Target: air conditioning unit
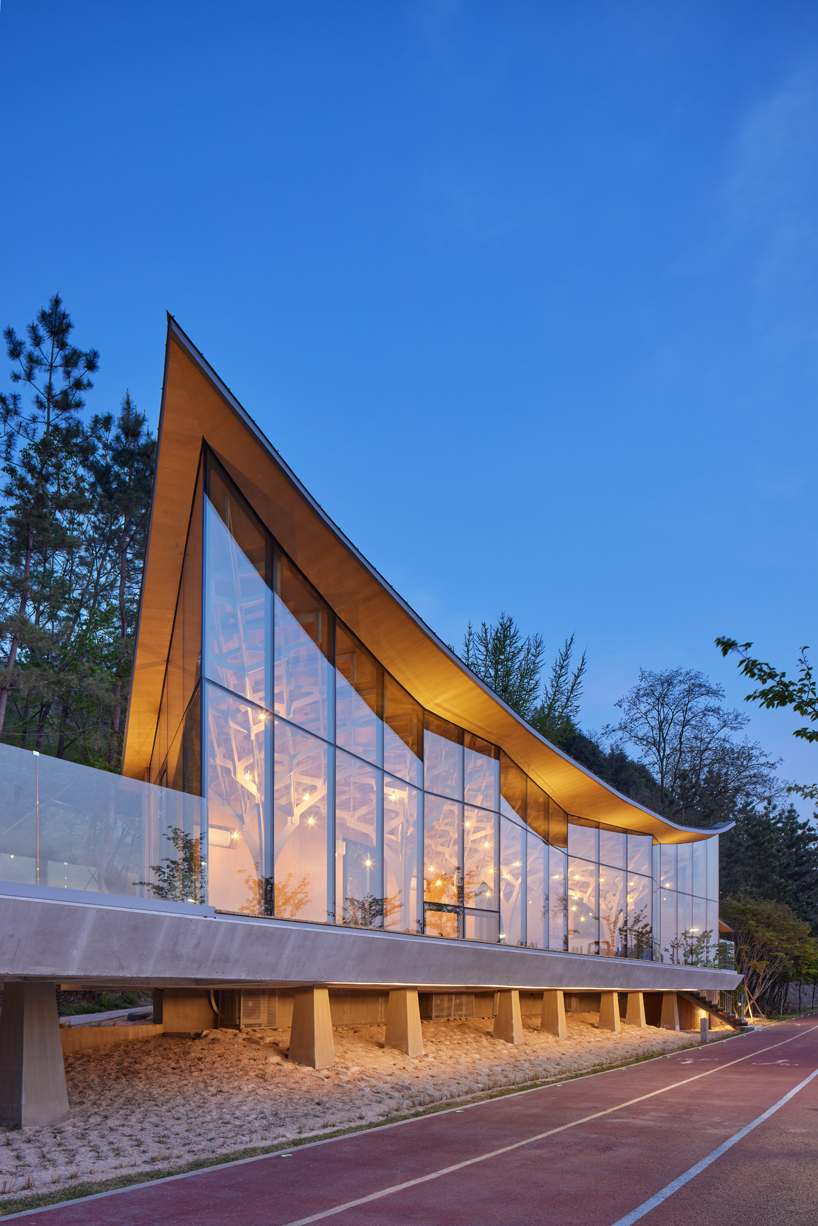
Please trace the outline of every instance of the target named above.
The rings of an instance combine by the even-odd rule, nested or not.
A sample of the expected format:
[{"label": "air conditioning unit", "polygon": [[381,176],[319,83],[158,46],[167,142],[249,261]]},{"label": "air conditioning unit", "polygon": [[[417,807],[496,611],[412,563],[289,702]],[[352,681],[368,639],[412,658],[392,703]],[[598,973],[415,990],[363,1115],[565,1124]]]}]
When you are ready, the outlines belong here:
[{"label": "air conditioning unit", "polygon": [[245,1028],[277,1028],[277,1002],[278,994],[275,989],[225,989],[218,991],[215,995],[220,1027],[241,1030]]}]

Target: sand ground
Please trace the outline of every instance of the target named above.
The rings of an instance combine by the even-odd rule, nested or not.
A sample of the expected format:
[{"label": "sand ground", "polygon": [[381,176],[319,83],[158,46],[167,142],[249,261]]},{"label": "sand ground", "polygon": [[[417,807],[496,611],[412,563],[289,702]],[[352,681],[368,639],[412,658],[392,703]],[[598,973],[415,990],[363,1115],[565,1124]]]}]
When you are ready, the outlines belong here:
[{"label": "sand ground", "polygon": [[453,1099],[679,1049],[697,1041],[697,1035],[623,1026],[619,1035],[597,1029],[597,1014],[568,1014],[569,1039],[561,1041],[538,1030],[538,1018],[524,1018],[525,1044],[517,1048],[492,1039],[492,1019],[423,1022],[424,1058],[411,1059],[384,1047],[385,1026],[338,1027],[334,1031],[337,1065],[321,1073],[286,1061],[289,1031],[210,1031],[195,1039],[154,1038],[65,1057],[71,1117],[57,1127],[0,1131],[0,1201],[26,1191],[55,1191],[76,1181],[101,1180],[126,1173],[179,1166],[198,1158],[228,1156],[247,1147],[272,1145],[338,1128],[352,1128]]}]

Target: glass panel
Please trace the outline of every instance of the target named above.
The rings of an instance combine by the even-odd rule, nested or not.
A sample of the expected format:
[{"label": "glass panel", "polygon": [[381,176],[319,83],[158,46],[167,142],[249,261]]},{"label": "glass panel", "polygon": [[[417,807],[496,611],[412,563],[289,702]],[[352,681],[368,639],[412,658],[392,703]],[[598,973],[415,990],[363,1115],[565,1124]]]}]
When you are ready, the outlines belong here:
[{"label": "glass panel", "polygon": [[638,958],[651,957],[653,938],[652,927],[652,880],[648,877],[629,873],[627,878],[628,942],[627,956]]},{"label": "glass panel", "polygon": [[378,805],[382,792],[381,772],[338,749],[336,756],[335,832],[336,900],[336,913],[344,924],[369,928],[384,926],[383,862],[382,851],[378,834]]},{"label": "glass panel", "polygon": [[384,688],[384,766],[387,771],[418,787],[422,782],[423,708],[386,672]]},{"label": "glass panel", "polygon": [[508,816],[516,813],[524,822],[526,815],[526,790],[527,778],[522,770],[501,751],[500,759],[501,767],[501,811]]},{"label": "glass panel", "polygon": [[677,883],[676,887],[680,892],[691,893],[691,844],[681,844],[677,846]]},{"label": "glass panel", "polygon": [[462,731],[454,725],[427,712],[425,716],[424,733],[424,790],[459,800],[462,796],[463,778],[463,760]]},{"label": "glass panel", "polygon": [[706,895],[710,900],[718,901],[719,897],[719,836],[714,836],[706,841],[707,857],[707,888]]},{"label": "glass panel", "polygon": [[269,721],[259,709],[239,700],[212,686],[206,686],[207,749],[208,855],[208,893],[210,903],[220,909],[251,914],[272,914],[272,877],[269,840],[265,818],[265,803],[269,757]]},{"label": "glass panel", "polygon": [[526,943],[529,948],[548,949],[548,846],[530,830],[527,835],[526,912]]},{"label": "glass panel", "polygon": [[661,845],[660,851],[661,859],[660,882],[662,889],[676,889],[677,882],[676,867],[676,845]]},{"label": "glass panel", "polygon": [[691,892],[700,897],[706,897],[707,891],[707,851],[706,842],[702,841],[691,845],[691,869],[692,875]]},{"label": "glass panel", "polygon": [[447,801],[428,794],[424,799],[424,896],[427,902],[458,903],[460,864],[460,829],[462,817],[462,805],[453,801]]},{"label": "glass panel", "polygon": [[568,896],[568,946],[570,951],[575,953],[592,954],[598,953],[599,940],[598,925],[597,865],[574,857],[569,857]]},{"label": "glass panel", "polygon": [[205,598],[206,616],[205,674],[226,688],[269,709],[271,701],[268,661],[271,641],[272,613],[272,595],[266,581],[268,537],[214,469],[210,472],[210,495],[205,504],[206,532]]},{"label": "glass panel", "polygon": [[600,829],[599,834],[599,860],[601,864],[622,869],[626,868],[625,834],[618,832],[607,831]]},{"label": "glass panel", "polygon": [[677,898],[675,891],[663,890],[660,893],[661,921],[660,937],[663,961],[674,961],[673,944],[676,940],[677,930],[676,902]]},{"label": "glass panel", "polygon": [[165,769],[161,781],[167,786],[179,791],[197,796],[201,794],[202,782],[201,755],[201,690],[199,686],[189,704],[181,726],[178,730],[168,752]]},{"label": "glass panel", "polygon": [[625,875],[623,871],[600,865],[599,874],[599,951],[601,955],[611,957],[620,955],[623,942],[623,933],[627,919],[627,904],[625,890]]},{"label": "glass panel", "polygon": [[493,745],[466,731],[464,735],[464,797],[467,803],[494,810],[499,809],[499,752]]},{"label": "glass panel", "polygon": [[553,950],[567,950],[566,921],[567,900],[566,885],[567,858],[565,853],[551,846],[549,855],[549,948]]},{"label": "glass panel", "polygon": [[280,720],[275,720],[274,824],[275,840],[275,914],[280,917],[326,923],[332,920],[328,896],[328,831],[327,810],[329,749],[322,741]]},{"label": "glass panel", "polygon": [[108,894],[198,903],[206,901],[205,868],[201,858],[202,801],[196,797],[41,754],[0,744],[0,775],[3,781],[3,804],[0,813],[0,880]]},{"label": "glass panel", "polygon": [[418,931],[418,835],[421,828],[420,817],[421,792],[402,780],[386,776],[384,780],[384,821],[385,925],[388,929],[414,933]]},{"label": "glass panel", "polygon": [[520,945],[524,939],[523,935],[522,896],[524,873],[523,865],[524,855],[524,831],[519,825],[502,816],[500,820],[501,834],[500,863],[501,889],[501,930],[500,937],[506,945]]},{"label": "glass panel", "polygon": [[275,566],[275,710],[277,714],[326,739],[332,739],[334,706],[332,689],[334,672],[328,661],[332,654],[331,611],[286,557],[277,552]]},{"label": "glass panel", "polygon": [[549,802],[546,793],[530,779],[527,779],[527,796],[526,819],[529,826],[544,842],[548,842],[549,834],[548,812]]},{"label": "glass panel", "polygon": [[566,812],[549,797],[549,841],[552,846],[566,848],[568,844],[568,821]]},{"label": "glass panel", "polygon": [[701,940],[707,929],[707,904],[705,898],[692,897],[691,931],[694,937]]},{"label": "glass panel", "polygon": [[635,835],[629,833],[627,837],[628,861],[628,868],[630,872],[650,876],[652,872],[652,838],[648,836]]},{"label": "glass panel", "polygon": [[464,815],[464,869],[463,884],[465,906],[493,910],[498,910],[498,900],[496,888],[496,814],[466,805]]},{"label": "glass panel", "polygon": [[169,700],[167,671],[166,673],[156,727],[149,774],[151,782],[163,782],[166,778],[166,761],[168,749],[168,710]]},{"label": "glass panel", "polygon": [[382,726],[380,717],[383,685],[382,669],[376,660],[339,621],[336,625],[336,744],[352,753],[377,765],[381,756]]},{"label": "glass panel", "polygon": [[466,911],[464,919],[464,931],[465,939],[490,943],[497,943],[499,936],[499,916],[497,912],[476,911],[472,912]]},{"label": "glass panel", "polygon": [[575,820],[571,821],[568,827],[568,850],[570,856],[576,856],[584,860],[593,861],[598,861],[598,830],[589,826],[576,824]]},{"label": "glass panel", "polygon": [[677,895],[677,931],[679,938],[684,933],[690,931],[692,924],[692,899],[690,895],[679,893]]},{"label": "glass panel", "polygon": [[719,930],[719,918],[718,903],[713,901],[707,901],[707,929],[711,932],[710,943],[711,958],[715,955],[720,937]]},{"label": "glass panel", "polygon": [[201,475],[199,475],[188,535],[159,718],[151,765],[151,779],[157,780],[164,765],[169,743],[175,736],[199,679],[201,654],[202,583],[202,530],[203,500]]},{"label": "glass panel", "polygon": [[459,938],[460,926],[460,912],[456,910],[448,911],[436,910],[427,906],[425,910],[425,929],[426,935],[455,939]]}]

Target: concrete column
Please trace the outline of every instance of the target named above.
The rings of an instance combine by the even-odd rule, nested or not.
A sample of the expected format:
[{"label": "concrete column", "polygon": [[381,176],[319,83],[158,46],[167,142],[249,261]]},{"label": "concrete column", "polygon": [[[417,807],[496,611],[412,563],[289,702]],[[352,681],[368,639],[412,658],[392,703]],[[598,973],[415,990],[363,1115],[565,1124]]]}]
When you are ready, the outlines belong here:
[{"label": "concrete column", "polygon": [[394,990],[389,993],[385,1044],[386,1048],[394,1048],[411,1057],[423,1057],[423,1048],[418,995],[417,990]]},{"label": "concrete column", "polygon": [[295,990],[288,1060],[318,1069],[333,1066],[335,1062],[335,1054],[328,992],[328,988],[308,988]]},{"label": "concrete column", "polygon": [[50,1126],[65,1120],[69,1113],[56,999],[56,982],[11,983],[5,982],[0,1021],[0,1125],[8,1127]]},{"label": "concrete column", "polygon": [[621,1029],[618,992],[601,992],[598,1028],[608,1030],[618,1034]]},{"label": "concrete column", "polygon": [[524,1042],[519,994],[518,989],[498,992],[498,1003],[494,1026],[494,1037],[514,1045],[520,1045]]},{"label": "concrete column", "polygon": [[641,992],[629,992],[627,995],[627,1010],[625,1020],[627,1024],[642,1028],[646,1028],[646,1022],[644,1002],[644,994]]},{"label": "concrete column", "polygon": [[550,990],[544,992],[543,997],[541,1025],[541,1030],[548,1032],[561,1039],[567,1039],[567,1028],[565,1012],[564,994],[563,990]]},{"label": "concrete column", "polygon": [[672,992],[665,992],[662,996],[662,1007],[660,1027],[675,1031],[680,1031],[678,1004],[676,993]]}]

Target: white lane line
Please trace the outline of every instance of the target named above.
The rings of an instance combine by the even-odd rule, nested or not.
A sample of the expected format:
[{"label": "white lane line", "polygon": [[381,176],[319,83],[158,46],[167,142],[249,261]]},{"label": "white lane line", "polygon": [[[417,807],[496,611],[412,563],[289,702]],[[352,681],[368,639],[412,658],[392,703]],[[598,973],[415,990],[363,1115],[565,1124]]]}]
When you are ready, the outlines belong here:
[{"label": "white lane line", "polygon": [[730,1138],[682,1175],[668,1185],[648,1201],[617,1221],[613,1226],[630,1226],[664,1202],[679,1189],[703,1171],[718,1158],[762,1123],[773,1115],[818,1075],[817,1069],[770,1108]]},{"label": "white lane line", "polygon": [[344,1212],[352,1208],[367,1204],[404,1190],[423,1184],[464,1169],[484,1161],[495,1158],[628,1107],[688,1084],[796,1040],[817,1029],[815,1025],[801,1034],[795,1035],[758,1052],[752,1052],[742,1057],[607,1109],[602,1110],[495,1150],[369,1194],[365,1196],[290,1222],[285,1226],[305,1226]]}]

